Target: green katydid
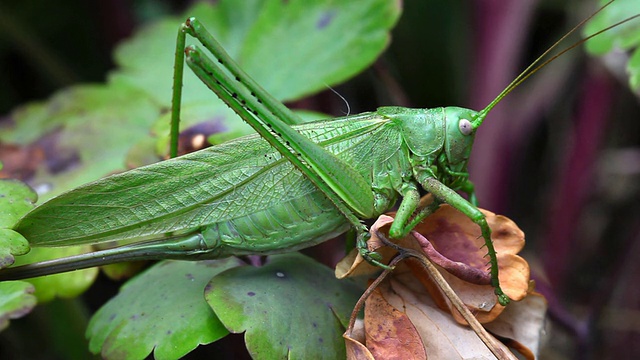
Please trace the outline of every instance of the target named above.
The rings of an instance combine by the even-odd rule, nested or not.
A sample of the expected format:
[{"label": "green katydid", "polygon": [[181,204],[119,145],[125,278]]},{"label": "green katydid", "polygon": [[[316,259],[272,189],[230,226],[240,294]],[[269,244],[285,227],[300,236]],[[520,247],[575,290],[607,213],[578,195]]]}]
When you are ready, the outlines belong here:
[{"label": "green katydid", "polygon": [[[383,107],[373,112],[301,125],[295,114],[273,98],[240,69],[196,19],[191,18],[180,28],[177,42],[172,116],[174,140],[179,116],[184,59],[201,80],[257,131],[258,135],[243,137],[212,148],[108,177],[80,187],[47,202],[27,214],[14,228],[36,246],[60,246],[101,243],[116,240],[136,240],[122,247],[0,271],[0,280],[18,279],[137,259],[209,259],[235,255],[276,253],[296,250],[316,244],[352,228],[356,228],[358,249],[367,260],[380,265],[378,256],[366,248],[367,232],[360,220],[376,217],[402,199],[389,235],[400,238],[442,203],[449,203],[479,225],[488,250],[492,283],[500,303],[506,305],[510,300],[499,286],[496,254],[491,241],[491,231],[476,204],[474,190],[466,169],[476,130],[499,101],[546,62],[530,72],[538,60],[523,72],[484,109],[478,112],[457,107],[422,109]],[[419,187],[433,194],[437,200],[426,208],[418,209]],[[186,34],[195,38],[217,58],[212,61],[194,46],[185,47]],[[467,193],[470,201],[465,200],[457,191]]]}]

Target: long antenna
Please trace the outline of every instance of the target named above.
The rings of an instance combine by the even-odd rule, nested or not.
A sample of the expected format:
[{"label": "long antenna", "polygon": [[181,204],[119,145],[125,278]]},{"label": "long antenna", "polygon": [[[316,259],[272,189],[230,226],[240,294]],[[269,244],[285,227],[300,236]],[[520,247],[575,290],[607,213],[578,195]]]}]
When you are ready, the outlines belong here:
[{"label": "long antenna", "polygon": [[525,69],[492,101],[483,109],[480,111],[472,121],[472,125],[473,129],[477,129],[482,123],[488,114],[501,100],[518,86],[532,75],[562,55],[587,41],[596,36],[613,28],[621,25],[636,18],[640,17],[640,14],[634,15],[596,32],[566,48],[549,59],[539,64],[546,55],[551,51],[559,46],[559,44],[608,6],[616,0],[611,0],[588,17],[575,26],[558,40]]}]

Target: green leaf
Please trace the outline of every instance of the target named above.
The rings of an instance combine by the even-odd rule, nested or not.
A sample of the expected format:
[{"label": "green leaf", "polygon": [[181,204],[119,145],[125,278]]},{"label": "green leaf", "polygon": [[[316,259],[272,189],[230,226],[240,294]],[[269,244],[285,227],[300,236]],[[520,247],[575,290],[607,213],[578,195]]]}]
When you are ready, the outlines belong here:
[{"label": "green leaf", "polygon": [[208,306],[203,297],[204,288],[211,278],[220,272],[239,265],[240,261],[234,258],[221,260],[193,262],[175,261],[166,261],[158,264],[131,280],[121,288],[120,293],[101,308],[92,318],[87,330],[87,336],[90,340],[90,350],[95,353],[100,353],[105,359],[144,359],[153,351],[154,359],[177,359],[183,356],[201,344],[207,344],[226,336],[228,332]]},{"label": "green leaf", "polygon": [[14,256],[26,254],[30,249],[28,242],[22,235],[10,229],[0,229],[0,269],[10,266],[15,262]]},{"label": "green leaf", "polygon": [[630,85],[632,89],[640,89],[640,50],[636,49],[630,59],[627,68],[630,74]]},{"label": "green leaf", "polygon": [[[171,96],[173,61],[178,25],[191,15],[197,17],[245,71],[275,97],[282,100],[294,100],[345,80],[362,70],[373,62],[389,42],[389,32],[400,16],[400,2],[387,0],[378,0],[366,2],[350,1],[304,0],[283,1],[279,0],[221,0],[214,6],[204,3],[197,4],[184,12],[182,16],[165,20],[143,29],[133,38],[118,48],[115,55],[121,70],[111,73],[111,79],[128,82],[145,90],[158,102],[167,103]],[[190,72],[183,88],[185,104],[211,101],[215,96]]]},{"label": "green leaf", "polygon": [[34,205],[37,200],[37,194],[29,187],[20,181],[8,179],[0,179],[0,208],[2,216],[0,216],[0,228],[10,228],[14,226],[21,217],[34,207]]},{"label": "green leaf", "polygon": [[[28,241],[20,234],[8,228],[13,227],[18,220],[33,207],[38,195],[26,185],[16,180],[0,180],[0,208],[3,214],[0,218],[0,233],[0,269],[13,264],[15,266],[67,256],[75,255],[81,253],[90,251],[91,247],[70,247],[54,249],[44,249],[40,248],[30,249]],[[30,292],[33,293],[35,288],[35,295],[40,303],[51,300],[55,297],[74,297],[85,291],[93,282],[97,274],[97,269],[87,269],[70,273],[30,279]]]},{"label": "green leaf", "polygon": [[[592,54],[601,56],[615,49],[619,49],[631,52],[631,57],[627,64],[627,70],[631,88],[635,90],[640,90],[640,21],[635,19],[631,21],[607,31],[589,40],[585,45],[587,51]],[[634,0],[617,0],[603,10],[592,19],[585,27],[583,33],[584,37],[606,28],[635,14],[640,14],[640,1]],[[610,1],[601,0],[601,6]]]},{"label": "green leaf", "polygon": [[10,229],[14,226],[21,217],[34,207],[38,195],[29,187],[23,183],[16,180],[6,179],[0,179],[0,186],[0,223],[0,269],[8,266],[14,263],[14,256],[26,254],[30,248],[26,239],[20,234]]},{"label": "green leaf", "polygon": [[267,265],[258,268],[247,266],[235,268],[224,272],[212,279],[205,292],[206,299],[225,326],[233,333],[246,332],[245,339],[247,348],[254,359],[284,359],[288,358],[301,359],[339,358],[345,356],[345,346],[341,335],[346,327],[353,307],[362,292],[353,282],[336,279],[333,271],[309,258],[297,253],[271,256]]},{"label": "green leaf", "polygon": [[[20,234],[10,229],[21,217],[34,207],[38,195],[29,187],[23,183],[16,180],[2,179],[0,183],[0,225],[0,270],[14,263],[14,256],[22,255],[30,251],[29,245],[26,239]],[[17,281],[0,282],[0,331],[8,327],[10,319],[19,318],[27,314],[35,307],[37,300],[33,293],[35,288],[27,282]]]},{"label": "green leaf", "polygon": [[32,285],[26,282],[18,281],[9,281],[5,282],[0,282],[0,331],[1,331],[8,327],[10,319],[14,319],[19,318],[29,313],[36,304],[36,298],[32,294],[34,290]]}]

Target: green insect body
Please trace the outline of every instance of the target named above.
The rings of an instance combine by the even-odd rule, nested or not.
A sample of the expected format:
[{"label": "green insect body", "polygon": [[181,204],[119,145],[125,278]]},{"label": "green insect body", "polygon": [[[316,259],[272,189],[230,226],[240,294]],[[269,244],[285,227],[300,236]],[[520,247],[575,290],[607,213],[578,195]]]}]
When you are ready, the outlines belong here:
[{"label": "green insect body", "polygon": [[[15,229],[29,239],[33,246],[59,246],[100,243],[128,239],[165,240],[199,232],[202,236],[193,256],[197,258],[215,258],[234,255],[279,253],[311,246],[344,232],[350,224],[321,192],[263,139],[256,135],[250,135],[207,149],[105,178],[77,188],[38,207],[21,220]],[[475,112],[459,108],[411,109],[384,107],[375,112],[305,124],[294,127],[301,134],[324,147],[341,160],[350,163],[369,184],[375,196],[373,218],[390,209],[396,202],[403,188],[409,184],[414,187],[418,185],[414,179],[437,175],[446,185],[467,184],[465,172],[469,151],[458,151],[462,146],[469,150],[473,140],[473,133],[463,134],[459,128],[458,112],[471,117]],[[180,257],[192,256],[181,252]]]},{"label": "green insect body", "polygon": [[[467,166],[476,131],[492,108],[505,96],[545,63],[530,71],[545,53],[511,83],[481,112],[455,107],[424,109],[382,107],[375,112],[303,124],[291,111],[265,91],[240,69],[196,19],[191,18],[180,28],[176,48],[174,86],[172,102],[172,139],[177,139],[181,97],[183,65],[185,61],[198,77],[258,133],[190,154],[108,177],[74,189],[39,206],[25,216],[13,229],[28,238],[32,246],[65,246],[123,240],[125,245],[92,253],[0,270],[0,280],[20,279],[123,261],[146,259],[212,259],[236,255],[281,253],[312,246],[354,227],[360,252],[368,261],[381,266],[379,255],[368,250],[366,243],[368,235],[361,219],[375,218],[401,201],[389,234],[394,238],[402,237],[442,203],[448,203],[478,224],[485,242],[490,265],[491,281],[500,304],[507,305],[510,300],[500,288],[496,255],[491,239],[491,230],[478,208],[473,185],[468,179]],[[211,60],[194,46],[185,47],[186,34],[196,37],[218,61]],[[434,204],[419,209],[420,187],[435,197]],[[465,200],[457,191],[467,193],[469,200]]]}]

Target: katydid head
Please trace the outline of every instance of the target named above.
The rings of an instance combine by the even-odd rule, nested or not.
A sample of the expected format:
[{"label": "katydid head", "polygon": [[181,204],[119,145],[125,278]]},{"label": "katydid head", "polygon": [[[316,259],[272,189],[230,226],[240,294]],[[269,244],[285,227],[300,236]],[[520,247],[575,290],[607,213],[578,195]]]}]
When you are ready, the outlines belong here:
[{"label": "katydid head", "polygon": [[445,135],[444,148],[448,163],[452,166],[454,171],[464,171],[471,152],[476,130],[473,126],[473,119],[477,118],[478,112],[468,109],[457,107],[447,107],[444,109],[445,117]]}]

